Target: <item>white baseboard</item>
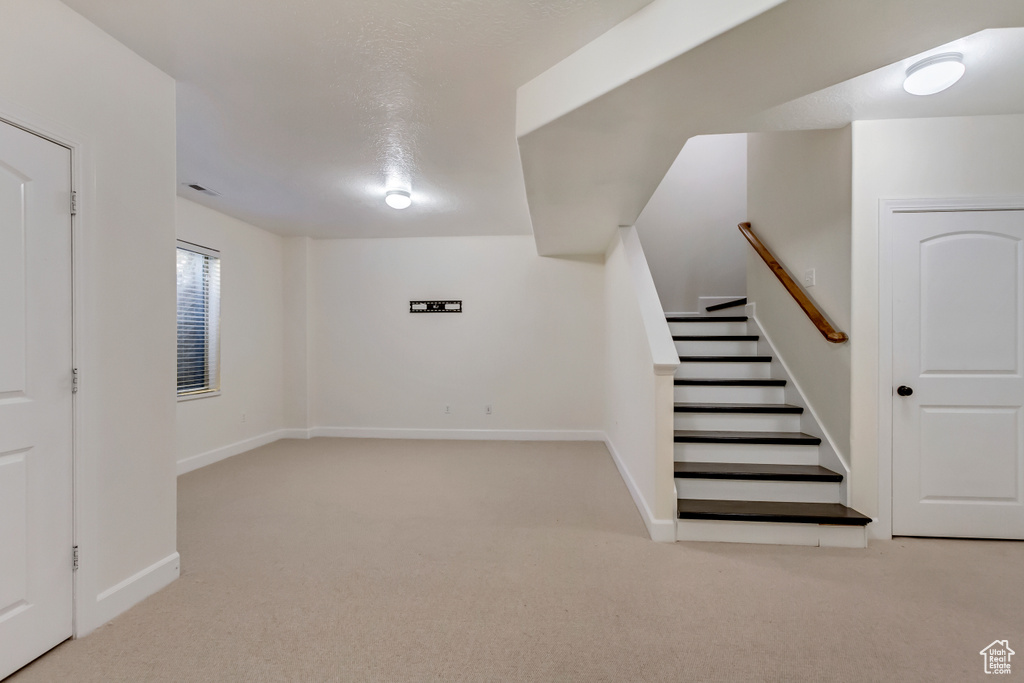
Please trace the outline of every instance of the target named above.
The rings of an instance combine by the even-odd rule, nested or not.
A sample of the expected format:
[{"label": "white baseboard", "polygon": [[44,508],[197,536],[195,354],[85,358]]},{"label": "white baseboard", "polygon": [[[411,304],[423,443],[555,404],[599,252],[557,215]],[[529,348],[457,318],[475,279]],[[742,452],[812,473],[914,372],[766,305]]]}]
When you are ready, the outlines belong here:
[{"label": "white baseboard", "polygon": [[401,439],[493,440],[534,441],[605,441],[604,433],[594,430],[501,430],[366,428],[342,427],[317,427],[308,429],[296,428],[279,429],[177,461],[177,475],[179,476],[214,463],[285,438],[302,439],[322,437]]},{"label": "white baseboard", "polygon": [[606,434],[601,434],[615,464],[631,495],[652,540],[658,542],[676,542],[676,524],[674,519],[656,519],[649,506],[622,460],[614,445]]},{"label": "white baseboard", "polygon": [[359,438],[396,439],[467,440],[555,441],[605,441],[603,432],[592,430],[492,430],[470,429],[421,429],[342,427],[316,427],[309,430],[311,437],[336,437]]},{"label": "white baseboard", "polygon": [[82,637],[91,631],[114,618],[165,587],[178,578],[180,571],[180,558],[178,552],[174,553],[142,570],[97,595],[95,611],[90,614],[90,624],[86,626],[86,630],[77,632],[75,637]]},{"label": "white baseboard", "polygon": [[199,454],[182,459],[177,462],[177,476],[181,475],[253,449],[273,442],[283,438],[308,438],[306,429],[282,429],[269,432]]}]

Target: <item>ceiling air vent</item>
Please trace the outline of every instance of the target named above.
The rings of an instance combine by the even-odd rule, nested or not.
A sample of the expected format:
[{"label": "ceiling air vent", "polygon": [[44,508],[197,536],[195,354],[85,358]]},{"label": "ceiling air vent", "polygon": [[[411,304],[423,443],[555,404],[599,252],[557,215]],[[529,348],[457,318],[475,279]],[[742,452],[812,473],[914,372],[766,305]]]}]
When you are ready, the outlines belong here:
[{"label": "ceiling air vent", "polygon": [[219,192],[212,190],[198,184],[191,183],[187,183],[186,187],[190,188],[198,192],[212,196],[222,196]]}]

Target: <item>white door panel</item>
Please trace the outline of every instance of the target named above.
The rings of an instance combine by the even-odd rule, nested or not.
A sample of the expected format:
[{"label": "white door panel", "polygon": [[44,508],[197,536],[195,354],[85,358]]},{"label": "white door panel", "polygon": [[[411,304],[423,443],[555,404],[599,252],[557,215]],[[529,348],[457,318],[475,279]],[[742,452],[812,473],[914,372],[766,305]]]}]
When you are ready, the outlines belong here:
[{"label": "white door panel", "polygon": [[71,283],[70,150],[0,121],[0,677],[6,676],[70,636],[72,627],[72,514]]},{"label": "white door panel", "polygon": [[998,538],[1024,538],[1024,334],[1024,211],[941,211],[897,213],[893,215],[893,385],[910,387],[914,392],[908,396],[894,395],[893,434],[893,534]]}]

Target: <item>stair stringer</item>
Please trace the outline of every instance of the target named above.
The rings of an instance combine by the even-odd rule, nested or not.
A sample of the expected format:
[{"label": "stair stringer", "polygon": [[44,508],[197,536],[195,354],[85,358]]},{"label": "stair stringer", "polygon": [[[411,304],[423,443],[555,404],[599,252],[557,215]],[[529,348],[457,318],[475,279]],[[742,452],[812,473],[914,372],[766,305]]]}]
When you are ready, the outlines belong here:
[{"label": "stair stringer", "polygon": [[769,336],[758,321],[755,303],[747,303],[746,307],[748,333],[760,335],[756,346],[758,355],[771,355],[771,377],[787,380],[784,388],[785,402],[792,405],[801,406],[804,410],[800,418],[801,431],[822,440],[818,448],[818,464],[843,475],[840,485],[840,502],[848,507],[850,502],[849,485],[851,471],[849,465],[835,445],[834,439],[822,426],[813,407],[806,401],[802,390],[790,371],[785,361],[777,351]]}]

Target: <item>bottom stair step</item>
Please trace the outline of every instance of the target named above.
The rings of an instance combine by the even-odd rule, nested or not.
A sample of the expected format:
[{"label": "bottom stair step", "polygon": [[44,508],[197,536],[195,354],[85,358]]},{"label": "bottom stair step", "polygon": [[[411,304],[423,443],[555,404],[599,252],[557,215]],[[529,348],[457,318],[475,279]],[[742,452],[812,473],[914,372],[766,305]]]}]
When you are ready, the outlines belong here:
[{"label": "bottom stair step", "polygon": [[872,519],[842,504],[832,503],[807,503],[719,500],[681,499],[677,501],[678,519],[683,520],[705,520],[805,524],[815,524],[853,526],[866,526]]}]

